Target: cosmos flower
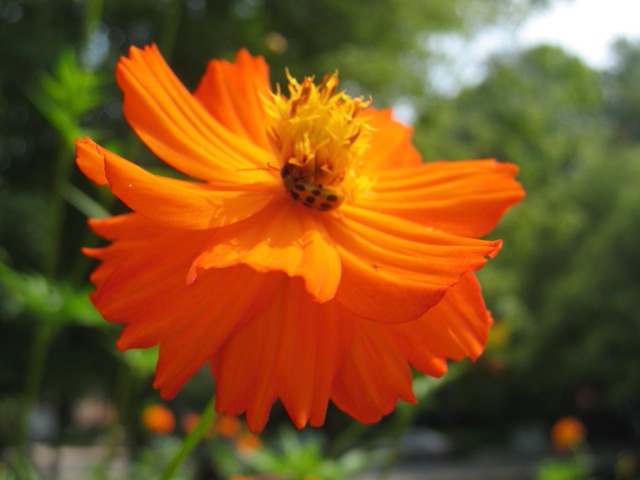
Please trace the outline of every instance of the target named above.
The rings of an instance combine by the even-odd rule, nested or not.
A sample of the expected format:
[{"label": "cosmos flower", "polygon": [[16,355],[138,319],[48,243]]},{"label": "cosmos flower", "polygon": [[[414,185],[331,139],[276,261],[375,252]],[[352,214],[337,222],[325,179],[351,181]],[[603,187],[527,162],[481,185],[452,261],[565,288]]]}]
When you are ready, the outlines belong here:
[{"label": "cosmos flower", "polygon": [[224,416],[219,416],[214,424],[214,428],[217,433],[222,436],[226,438],[231,438],[235,437],[241,433],[241,425],[236,417]]},{"label": "cosmos flower", "polygon": [[248,433],[241,433],[236,437],[235,442],[235,446],[238,451],[245,454],[253,452],[262,447],[262,442],[258,436]]},{"label": "cosmos flower", "polygon": [[337,72],[316,82],[311,77],[298,81],[288,74],[287,87],[271,89],[266,61],[241,49],[233,62],[212,60],[193,95],[178,81],[155,46],[132,50],[116,67],[117,80],[124,93],[124,114],[132,128],[157,156],[186,177],[170,178],[154,175],[85,138],[77,141],[77,165],[91,180],[110,189],[133,212],[89,222],[96,233],[113,243],[103,248],[84,250],[102,262],[90,277],[96,288],[91,299],[107,321],[124,324],[117,346],[122,350],[160,345],[154,385],[165,399],[172,398],[196,371],[207,363],[216,383],[216,411],[233,416],[245,413],[248,427],[254,433],[265,427],[272,405],[278,398],[297,427],[322,425],[329,401],[361,422],[374,422],[393,410],[398,400],[414,402],[411,367],[434,377],[445,373],[447,359],[477,358],[483,349],[491,322],[474,273],[501,249],[501,241],[479,239],[491,230],[505,211],[524,196],[513,165],[490,160],[424,163],[410,141],[411,129],[393,120],[390,111],[373,108],[367,98],[353,98],[338,89]]},{"label": "cosmos flower", "polygon": [[171,410],[163,405],[153,404],[145,407],[141,414],[141,420],[143,425],[150,431],[160,435],[165,435],[171,433],[175,427],[175,418]]},{"label": "cosmos flower", "polygon": [[561,451],[565,451],[573,449],[584,441],[586,433],[585,426],[576,417],[568,416],[560,419],[554,424],[551,430],[551,438],[554,446]]}]

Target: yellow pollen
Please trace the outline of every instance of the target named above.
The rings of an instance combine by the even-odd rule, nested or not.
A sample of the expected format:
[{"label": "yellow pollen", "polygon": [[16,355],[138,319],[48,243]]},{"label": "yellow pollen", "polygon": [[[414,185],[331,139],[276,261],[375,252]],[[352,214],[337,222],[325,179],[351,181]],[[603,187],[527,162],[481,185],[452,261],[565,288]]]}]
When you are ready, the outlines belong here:
[{"label": "yellow pollen", "polygon": [[[337,92],[338,82],[337,72],[325,75],[318,85],[314,84],[312,77],[305,77],[300,83],[287,72],[289,97],[283,95],[279,87],[264,101],[268,125],[268,136],[275,154],[280,160],[280,166],[285,187],[291,194],[291,188],[301,185],[314,186],[328,195],[335,194],[341,198],[335,205],[339,204],[344,196],[351,197],[349,184],[357,178],[364,151],[369,147],[372,129],[368,122],[369,118],[360,115],[361,110],[370,104],[370,100],[365,100],[361,97],[353,98],[342,92]],[[292,196],[297,199],[293,191]],[[306,206],[319,209],[311,205]]]}]

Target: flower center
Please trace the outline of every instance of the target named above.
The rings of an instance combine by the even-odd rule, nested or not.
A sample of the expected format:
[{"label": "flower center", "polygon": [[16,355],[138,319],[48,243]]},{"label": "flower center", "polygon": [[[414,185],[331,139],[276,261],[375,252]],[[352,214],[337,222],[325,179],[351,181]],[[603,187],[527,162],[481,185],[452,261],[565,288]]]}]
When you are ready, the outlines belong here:
[{"label": "flower center", "polygon": [[363,152],[368,148],[372,129],[366,118],[359,116],[361,109],[367,107],[371,101],[364,101],[362,97],[352,98],[342,92],[336,93],[338,82],[337,72],[323,77],[319,85],[313,84],[313,78],[307,77],[300,83],[287,72],[289,97],[284,96],[279,88],[265,100],[268,123],[268,134],[272,147],[281,161],[281,174],[284,186],[293,199],[308,207],[318,210],[330,210],[337,207],[347,198],[352,198]]}]

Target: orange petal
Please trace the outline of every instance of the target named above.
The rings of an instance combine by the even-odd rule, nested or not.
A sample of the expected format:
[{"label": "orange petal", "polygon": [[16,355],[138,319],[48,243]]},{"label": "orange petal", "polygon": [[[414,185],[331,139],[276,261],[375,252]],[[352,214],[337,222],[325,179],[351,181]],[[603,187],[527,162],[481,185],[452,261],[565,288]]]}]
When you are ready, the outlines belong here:
[{"label": "orange petal", "polygon": [[78,139],[75,140],[76,152],[76,162],[81,171],[91,180],[98,185],[103,186],[108,186],[108,181],[105,176],[104,165],[104,150],[87,137],[84,137],[82,140]]},{"label": "orange petal", "polygon": [[281,276],[281,280],[273,279],[279,286],[271,304],[253,321],[244,327],[228,341],[220,352],[212,358],[211,368],[217,384],[216,401],[216,410],[231,415],[246,413],[248,428],[255,433],[260,432],[266,423],[271,406],[278,396],[296,426],[300,429],[308,423],[316,427],[323,423],[333,382],[338,370],[346,357],[352,341],[354,320],[352,315],[343,315],[334,301],[319,305],[305,291],[301,281]]},{"label": "orange petal", "polygon": [[258,314],[271,299],[275,285],[265,277],[246,267],[212,270],[203,273],[196,284],[187,286],[186,277],[193,259],[200,252],[208,233],[168,230],[146,240],[119,241],[99,252],[104,261],[101,267],[107,273],[99,280],[97,289],[92,295],[92,300],[103,316],[109,321],[126,324],[118,341],[118,347],[122,349],[149,347],[160,343],[160,352],[154,385],[160,389],[163,397],[170,398],[215,352],[218,347],[238,328]]},{"label": "orange petal", "polygon": [[440,376],[446,369],[446,359],[459,360],[468,357],[475,360],[484,349],[492,322],[491,314],[486,310],[479,283],[471,271],[461,277],[458,283],[449,289],[441,301],[416,321],[386,326],[388,331],[388,336],[393,337],[414,367],[423,373],[433,376]]},{"label": "orange petal", "polygon": [[490,327],[493,322],[490,312],[486,310],[479,283],[474,274],[470,272],[461,277],[460,281],[447,293],[441,302],[423,316],[419,321],[431,326],[428,343],[432,350],[451,360],[459,360],[468,357],[474,360],[480,356],[487,341]]},{"label": "orange petal", "polygon": [[259,272],[281,271],[290,276],[299,276],[303,278],[308,292],[319,302],[325,302],[333,298],[340,282],[341,271],[340,260],[332,241],[326,233],[321,218],[323,214],[313,212],[292,202],[288,197],[282,195],[258,214],[244,221],[217,230],[210,243],[194,263],[190,277],[194,281],[200,271],[212,268],[218,268],[241,264],[247,264]]},{"label": "orange petal", "polygon": [[363,162],[362,171],[364,175],[375,175],[379,170],[390,169],[420,165],[422,161],[420,154],[411,143],[410,139],[413,129],[402,124],[392,119],[392,109],[379,110],[372,108],[367,108],[360,115],[371,118],[369,122],[374,129],[369,149],[363,154]]},{"label": "orange petal", "polygon": [[212,117],[202,104],[191,95],[166,64],[156,46],[152,45],[142,50],[132,47],[129,52],[129,58],[121,57],[116,69],[116,78],[124,94],[123,112],[131,126],[150,149],[163,160],[177,169],[193,177],[213,182],[230,183],[235,181],[239,172],[246,172],[253,169],[247,177],[258,183],[268,181],[273,175],[267,165],[277,163],[270,152],[256,145],[247,137],[240,136],[230,131]]},{"label": "orange petal", "polygon": [[153,386],[159,388],[163,398],[172,398],[187,380],[203,366],[217,351],[225,341],[234,336],[235,332],[245,324],[254,320],[271,301],[277,286],[268,275],[259,274],[244,266],[213,270],[204,273],[197,284],[183,288],[174,295],[175,303],[172,308],[179,315],[164,332],[164,337],[160,342],[159,357]]},{"label": "orange petal", "polygon": [[403,218],[430,227],[458,235],[478,238],[492,230],[505,211],[524,197],[524,190],[514,178],[518,170],[515,165],[491,160],[475,160],[451,162],[431,162],[415,166],[382,171],[376,174],[376,182],[370,190],[359,195],[357,199],[358,205],[364,208]]},{"label": "orange petal", "polygon": [[[345,314],[334,301],[321,305],[314,302],[302,290],[297,283],[290,282],[298,288],[290,288],[284,300],[285,304],[291,305],[286,315],[281,317],[281,343],[278,354],[278,367],[279,381],[278,396],[296,426],[302,429],[308,422],[313,426],[319,426],[323,424],[334,379],[345,359],[353,341],[353,328],[355,323],[351,315]],[[272,315],[277,318],[278,312],[273,310]]]},{"label": "orange petal", "polygon": [[86,138],[83,143],[79,143],[78,165],[89,176],[95,178],[100,169],[94,164],[100,164],[103,172],[103,177],[114,194],[132,209],[148,219],[173,228],[196,229],[207,229],[235,222],[252,215],[266,205],[271,199],[279,185],[275,181],[269,186],[240,186],[236,189],[224,190],[202,183],[197,183],[154,175],[92,142]]},{"label": "orange petal", "polygon": [[269,73],[269,68],[262,57],[252,57],[246,49],[241,49],[237,54],[233,63],[223,60],[213,60],[209,62],[207,69],[194,93],[194,97],[198,99],[209,113],[222,125],[230,131],[242,137],[249,138],[257,145],[267,150],[271,148],[267,138],[263,115],[261,95],[268,95],[270,90]]},{"label": "orange petal", "polygon": [[95,233],[108,240],[112,240],[125,239],[129,240],[138,239],[149,239],[166,231],[166,227],[158,224],[134,212],[105,218],[95,219],[89,219],[88,224]]},{"label": "orange petal", "polygon": [[416,319],[440,301],[445,293],[465,272],[479,270],[486,262],[486,256],[495,256],[502,242],[471,239],[448,234],[389,216],[349,206],[342,206],[340,215],[325,223],[325,227],[336,245],[342,264],[342,279],[335,300],[362,318],[388,323],[396,323]]},{"label": "orange petal", "polygon": [[367,423],[376,421],[393,410],[398,399],[411,402],[415,401],[411,388],[411,377],[407,361],[423,373],[439,378],[447,369],[446,359],[478,358],[484,347],[492,320],[484,305],[479,284],[473,273],[469,272],[463,275],[458,283],[449,289],[441,301],[418,320],[395,324],[386,324],[358,319],[353,346],[334,383],[332,399],[339,408],[360,421]]},{"label": "orange petal", "polygon": [[[139,318],[157,315],[156,323],[161,324],[169,311],[174,311],[175,295],[168,295],[172,291],[183,291],[186,287],[186,279],[190,264],[200,251],[208,236],[209,232],[188,232],[176,230],[165,230],[165,232],[149,238],[126,241],[118,241],[107,247],[99,250],[98,257],[103,260],[103,266],[109,266],[112,272],[92,295],[93,302],[107,320],[119,323],[135,322]],[[154,345],[152,341],[144,346]]]},{"label": "orange petal", "polygon": [[354,341],[348,357],[342,366],[334,383],[331,398],[338,408],[364,423],[377,422],[382,416],[391,412],[395,407],[398,399],[413,403],[417,402],[412,391],[412,375],[404,353],[386,332],[388,325],[359,319],[356,323],[356,329]]},{"label": "orange petal", "polygon": [[[97,288],[101,286],[111,273],[115,267],[115,263],[109,262],[103,262],[94,269],[89,276],[89,279],[93,285]],[[119,254],[112,255],[112,246],[99,249],[83,248],[82,251],[86,256],[102,260],[109,258],[109,256],[119,257]],[[89,296],[92,298],[93,294]]]},{"label": "orange petal", "polygon": [[223,414],[233,416],[247,412],[246,420],[249,430],[254,433],[260,432],[267,422],[271,408],[277,397],[274,367],[278,346],[280,328],[271,328],[268,322],[255,319],[223,345],[222,349],[212,356],[210,363],[211,371],[216,383],[216,411]]},{"label": "orange petal", "polygon": [[153,223],[136,213],[127,214],[101,219],[89,219],[88,223],[95,233],[109,240],[123,239],[104,248],[82,248],[83,253],[90,257],[99,259],[103,262],[90,274],[90,281],[99,288],[102,284],[123,258],[135,254],[136,249],[143,248],[145,243],[150,239],[166,233],[166,228]]}]

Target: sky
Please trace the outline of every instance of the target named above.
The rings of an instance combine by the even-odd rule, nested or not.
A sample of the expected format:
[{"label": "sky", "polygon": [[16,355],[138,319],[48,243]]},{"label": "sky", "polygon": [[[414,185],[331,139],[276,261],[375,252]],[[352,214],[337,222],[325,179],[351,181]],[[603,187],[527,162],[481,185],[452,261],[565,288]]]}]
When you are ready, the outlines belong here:
[{"label": "sky", "polygon": [[530,45],[538,43],[552,43],[559,44],[568,51],[582,57],[591,67],[604,68],[610,66],[612,59],[609,47],[616,38],[623,36],[633,40],[640,40],[640,0],[564,0],[555,2],[553,7],[534,16],[518,29],[516,39],[524,45]]},{"label": "sky", "polygon": [[433,61],[427,74],[433,82],[434,88],[443,94],[455,94],[462,87],[474,84],[482,79],[487,65],[486,60],[499,53],[511,53],[541,43],[559,45],[567,51],[580,57],[590,66],[597,69],[605,69],[612,65],[614,58],[610,47],[615,40],[624,37],[640,42],[640,0],[555,0],[551,7],[543,10],[532,16],[521,25],[508,28],[504,26],[486,30],[475,37],[466,40],[456,35],[433,35],[430,40],[431,47],[436,51],[445,52],[445,59],[441,64]]}]

